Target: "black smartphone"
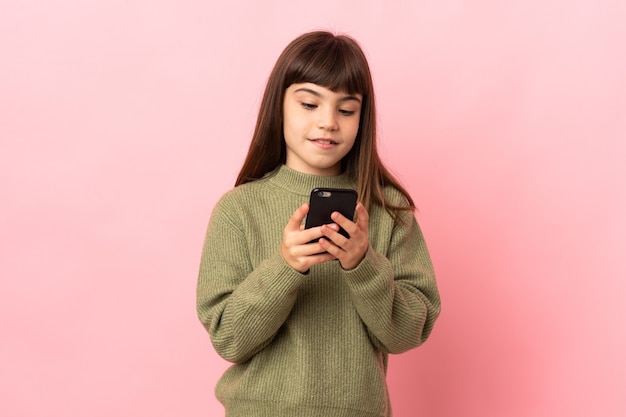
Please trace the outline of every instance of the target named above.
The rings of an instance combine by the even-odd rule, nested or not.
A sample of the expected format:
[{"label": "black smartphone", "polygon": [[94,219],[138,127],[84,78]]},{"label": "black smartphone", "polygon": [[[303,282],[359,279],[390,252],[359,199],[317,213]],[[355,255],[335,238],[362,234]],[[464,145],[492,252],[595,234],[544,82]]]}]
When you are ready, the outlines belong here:
[{"label": "black smartphone", "polygon": [[[305,223],[305,228],[309,228],[319,226],[326,224],[334,223],[331,219],[331,213],[337,211],[347,218],[353,221],[358,196],[356,191],[352,189],[326,188],[316,188],[311,191],[310,198],[310,208]],[[348,238],[348,234],[344,229],[340,227],[339,233]]]}]

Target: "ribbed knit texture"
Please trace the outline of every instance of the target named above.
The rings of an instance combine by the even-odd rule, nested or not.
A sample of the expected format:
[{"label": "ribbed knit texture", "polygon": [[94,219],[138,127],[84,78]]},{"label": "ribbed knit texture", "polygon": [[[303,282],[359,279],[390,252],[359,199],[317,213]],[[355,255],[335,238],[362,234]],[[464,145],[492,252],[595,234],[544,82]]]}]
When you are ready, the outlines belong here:
[{"label": "ribbed knit texture", "polygon": [[[303,174],[283,166],[270,176],[237,187],[225,194],[213,210],[202,255],[197,291],[197,307],[200,320],[209,332],[214,348],[225,359],[233,363],[218,382],[215,393],[225,407],[227,417],[390,417],[391,412],[386,383],[387,358],[389,353],[399,353],[418,346],[426,340],[440,311],[440,301],[431,262],[420,230],[411,211],[401,213],[401,222],[397,223],[379,206],[370,209],[369,234],[370,248],[360,265],[349,271],[344,271],[336,260],[312,267],[308,274],[301,274],[287,265],[280,252],[283,230],[294,211],[307,200],[314,187],[356,188],[346,176],[322,177]],[[388,194],[394,202],[400,203],[404,200],[396,189],[388,189]]]}]

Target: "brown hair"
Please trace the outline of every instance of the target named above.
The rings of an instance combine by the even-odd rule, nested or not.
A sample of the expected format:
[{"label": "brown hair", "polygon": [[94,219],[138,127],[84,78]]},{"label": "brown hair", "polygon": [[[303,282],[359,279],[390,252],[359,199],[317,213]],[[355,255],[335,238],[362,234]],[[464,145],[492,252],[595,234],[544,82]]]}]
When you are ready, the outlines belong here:
[{"label": "brown hair", "polygon": [[[253,181],[276,169],[286,161],[286,148],[283,132],[283,102],[285,90],[294,83],[313,83],[334,91],[343,91],[349,94],[361,94],[363,98],[358,132],[354,145],[342,161],[342,171],[356,182],[360,200],[369,211],[372,202],[381,205],[395,218],[394,210],[415,209],[413,201],[408,193],[385,167],[378,154],[376,143],[376,116],[373,84],[367,59],[357,42],[349,36],[337,35],[323,31],[316,31],[301,35],[290,43],[279,57],[269,77],[261,104],[255,129],[248,153],[234,186]],[[395,187],[404,195],[407,205],[392,204],[384,195],[383,188],[388,185]]]}]

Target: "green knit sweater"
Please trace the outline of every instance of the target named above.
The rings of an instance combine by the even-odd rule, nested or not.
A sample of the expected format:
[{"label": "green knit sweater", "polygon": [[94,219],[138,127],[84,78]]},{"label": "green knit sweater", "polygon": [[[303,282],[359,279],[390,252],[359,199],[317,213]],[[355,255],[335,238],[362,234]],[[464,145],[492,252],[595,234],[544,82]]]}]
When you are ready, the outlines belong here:
[{"label": "green knit sweater", "polygon": [[[370,209],[369,231],[370,247],[363,261],[354,269],[345,271],[336,260],[316,265],[306,274],[299,273],[285,262],[280,252],[283,230],[294,211],[308,199],[311,190],[316,187],[355,188],[355,184],[345,176],[323,177],[304,174],[283,166],[263,179],[236,187],[224,195],[213,209],[202,254],[197,291],[197,306],[199,318],[209,333],[214,347],[220,356],[233,363],[216,385],[216,396],[224,405],[228,417],[389,417],[391,412],[386,382],[387,357],[389,353],[400,353],[418,346],[426,340],[440,311],[440,301],[432,266],[421,231],[410,211],[400,213],[401,221],[396,223],[379,205]],[[404,201],[396,189],[387,189],[388,196],[397,203]]]}]

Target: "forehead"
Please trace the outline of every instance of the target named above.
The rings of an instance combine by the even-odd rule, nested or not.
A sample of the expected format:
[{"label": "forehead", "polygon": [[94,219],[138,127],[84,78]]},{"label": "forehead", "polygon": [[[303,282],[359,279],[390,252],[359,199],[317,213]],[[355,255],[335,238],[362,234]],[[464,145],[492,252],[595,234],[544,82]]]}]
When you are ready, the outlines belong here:
[{"label": "forehead", "polygon": [[335,91],[313,83],[295,83],[287,88],[287,91],[295,94],[299,93],[312,95],[324,99],[349,100],[355,100],[360,102],[362,98],[362,94],[350,94],[342,89]]}]

